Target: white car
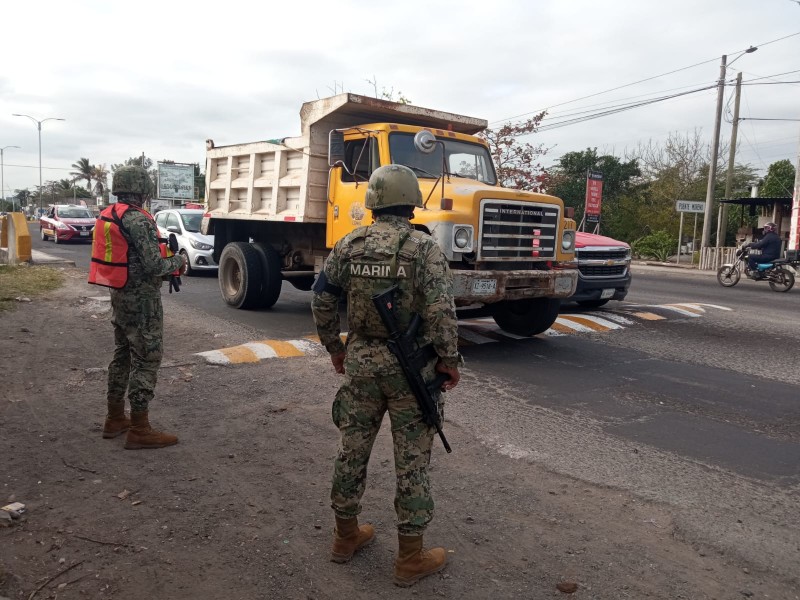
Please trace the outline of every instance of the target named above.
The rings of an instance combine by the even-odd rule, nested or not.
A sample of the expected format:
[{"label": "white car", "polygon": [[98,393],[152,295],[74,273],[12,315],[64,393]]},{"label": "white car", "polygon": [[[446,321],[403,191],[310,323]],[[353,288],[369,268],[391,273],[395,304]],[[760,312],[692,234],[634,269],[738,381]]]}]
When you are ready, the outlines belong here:
[{"label": "white car", "polygon": [[214,236],[200,233],[200,226],[204,212],[202,209],[166,209],[158,212],[155,216],[155,220],[158,227],[160,237],[168,239],[173,236],[177,239],[179,253],[187,257],[188,265],[186,274],[191,275],[198,271],[205,270],[217,270],[218,266],[213,259]]}]

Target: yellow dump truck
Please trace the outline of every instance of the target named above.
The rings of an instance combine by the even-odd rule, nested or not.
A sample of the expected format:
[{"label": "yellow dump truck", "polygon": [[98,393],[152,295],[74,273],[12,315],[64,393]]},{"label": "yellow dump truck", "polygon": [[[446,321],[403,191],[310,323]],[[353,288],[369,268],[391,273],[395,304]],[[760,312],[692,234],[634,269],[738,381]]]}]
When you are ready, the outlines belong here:
[{"label": "yellow dump truck", "polygon": [[458,307],[484,307],[502,329],[526,337],[548,329],[557,316],[560,300],[573,294],[578,276],[574,260],[575,222],[566,216],[562,200],[552,196],[500,187],[487,143],[475,135],[487,127],[485,120],[347,93],[302,104],[300,115],[302,131],[299,137],[215,147],[213,140],[207,140],[206,205],[202,231],[215,236],[214,258],[219,266],[219,284],[224,301],[235,308],[253,309],[272,306],[278,299],[283,281],[308,291],[334,243],[355,228],[372,222],[371,213],[363,206],[369,175],[379,166],[394,163],[409,166],[418,176],[426,208],[415,210],[414,226],[433,235],[447,257],[454,276],[454,291]]}]

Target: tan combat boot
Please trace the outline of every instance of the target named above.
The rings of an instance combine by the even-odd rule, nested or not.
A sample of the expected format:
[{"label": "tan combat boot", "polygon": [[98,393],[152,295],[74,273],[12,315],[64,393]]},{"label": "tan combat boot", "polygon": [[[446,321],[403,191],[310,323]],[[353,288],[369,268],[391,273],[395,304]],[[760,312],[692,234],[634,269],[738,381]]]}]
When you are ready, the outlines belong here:
[{"label": "tan combat boot", "polygon": [[349,561],[357,550],[373,541],[374,537],[374,529],[372,525],[368,524],[359,526],[357,518],[344,519],[337,516],[335,518],[336,524],[334,533],[335,535],[331,555],[331,561],[338,563],[345,563]]},{"label": "tan combat boot", "polygon": [[137,413],[131,412],[131,427],[128,432],[125,445],[125,449],[151,449],[160,448],[173,445],[178,442],[178,438],[173,435],[153,430],[150,426],[147,412]]},{"label": "tan combat boot", "polygon": [[399,542],[399,549],[397,558],[395,562],[394,582],[397,586],[406,587],[413,585],[422,578],[442,570],[446,564],[446,552],[444,548],[438,547],[427,550],[423,549],[423,536],[407,536],[400,534],[398,538]]},{"label": "tan combat boot", "polygon": [[124,403],[109,403],[107,416],[103,428],[102,437],[107,439],[114,438],[129,430],[131,423],[130,419],[125,415],[124,408]]}]

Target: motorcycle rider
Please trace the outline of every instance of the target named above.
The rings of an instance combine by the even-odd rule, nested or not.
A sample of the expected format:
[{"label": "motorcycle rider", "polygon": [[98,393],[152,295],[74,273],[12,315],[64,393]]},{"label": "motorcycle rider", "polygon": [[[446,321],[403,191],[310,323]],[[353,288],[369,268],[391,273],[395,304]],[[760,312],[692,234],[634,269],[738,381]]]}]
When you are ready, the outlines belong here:
[{"label": "motorcycle rider", "polygon": [[754,278],[761,278],[762,274],[758,272],[757,265],[769,263],[780,257],[782,244],[780,238],[776,232],[776,223],[770,222],[763,226],[763,237],[757,242],[752,242],[745,245],[744,248],[751,249],[760,249],[762,254],[758,255],[749,254],[748,259],[748,263],[749,269],[752,273]]}]

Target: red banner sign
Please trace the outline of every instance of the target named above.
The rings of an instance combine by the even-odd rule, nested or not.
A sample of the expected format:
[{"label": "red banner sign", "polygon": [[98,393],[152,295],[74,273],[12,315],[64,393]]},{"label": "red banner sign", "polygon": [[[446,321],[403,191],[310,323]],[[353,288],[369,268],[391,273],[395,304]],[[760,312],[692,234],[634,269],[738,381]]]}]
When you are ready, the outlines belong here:
[{"label": "red banner sign", "polygon": [[587,176],[585,203],[585,217],[587,221],[594,222],[599,222],[600,220],[602,197],[603,179],[602,173],[598,172],[588,171]]}]

